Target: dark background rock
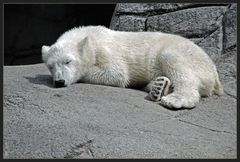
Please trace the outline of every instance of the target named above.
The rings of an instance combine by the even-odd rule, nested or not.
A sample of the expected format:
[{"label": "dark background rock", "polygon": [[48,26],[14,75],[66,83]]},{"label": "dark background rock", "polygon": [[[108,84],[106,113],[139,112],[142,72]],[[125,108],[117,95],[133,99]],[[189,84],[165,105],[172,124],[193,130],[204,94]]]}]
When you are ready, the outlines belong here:
[{"label": "dark background rock", "polygon": [[115,4],[5,4],[4,7],[4,65],[21,65],[38,63],[42,62],[40,53],[42,45],[50,45],[55,42],[58,37],[65,31],[77,26],[86,25],[103,25],[108,27],[114,10]]}]

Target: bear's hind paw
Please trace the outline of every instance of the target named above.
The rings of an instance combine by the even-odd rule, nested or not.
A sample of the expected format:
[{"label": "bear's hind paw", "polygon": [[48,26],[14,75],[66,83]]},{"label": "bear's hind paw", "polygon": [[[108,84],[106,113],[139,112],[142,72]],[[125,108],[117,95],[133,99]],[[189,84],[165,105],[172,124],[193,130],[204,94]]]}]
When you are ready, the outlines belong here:
[{"label": "bear's hind paw", "polygon": [[179,96],[181,95],[169,94],[171,95],[164,96],[162,97],[160,102],[158,103],[161,105],[167,107],[171,109],[190,109],[194,108],[197,102],[197,100],[193,98],[192,99],[189,95],[189,97]]},{"label": "bear's hind paw", "polygon": [[158,77],[153,81],[153,85],[152,85],[149,93],[149,97],[150,97],[152,101],[160,101],[162,96],[164,96],[168,94],[169,92],[169,88],[171,84],[170,80],[168,78],[161,76],[162,77]]}]

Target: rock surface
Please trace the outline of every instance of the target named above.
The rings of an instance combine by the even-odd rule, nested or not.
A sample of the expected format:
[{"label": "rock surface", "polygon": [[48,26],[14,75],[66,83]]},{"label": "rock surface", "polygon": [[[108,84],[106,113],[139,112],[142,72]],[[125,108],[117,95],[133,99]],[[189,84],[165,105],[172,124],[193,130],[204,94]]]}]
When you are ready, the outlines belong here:
[{"label": "rock surface", "polygon": [[67,88],[61,88],[57,89],[52,87],[52,80],[47,68],[42,64],[18,66],[4,66],[4,105],[3,126],[4,130],[3,135],[3,158],[118,158],[236,158],[237,137],[236,126],[236,99],[226,94],[220,97],[214,96],[202,99],[195,109],[190,110],[172,111],[146,99],[147,93],[133,89],[127,89],[97,85],[83,84],[74,84]]}]

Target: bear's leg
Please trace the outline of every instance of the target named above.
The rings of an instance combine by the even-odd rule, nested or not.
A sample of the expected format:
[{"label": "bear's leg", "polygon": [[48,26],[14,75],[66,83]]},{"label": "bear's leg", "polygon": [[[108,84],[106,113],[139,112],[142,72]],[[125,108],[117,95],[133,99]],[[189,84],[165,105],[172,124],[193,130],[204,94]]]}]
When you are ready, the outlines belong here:
[{"label": "bear's leg", "polygon": [[193,84],[196,82],[188,80],[190,81],[182,80],[184,81],[178,81],[178,84],[174,85],[174,92],[165,96],[162,97],[160,101],[160,104],[167,107],[174,109],[187,108],[191,108],[195,107],[198,102],[200,98],[200,94],[199,93],[197,84]]},{"label": "bear's leg", "polygon": [[169,79],[167,77],[161,76],[162,77],[158,77],[154,80],[150,82],[147,86],[148,90],[147,91],[149,92],[149,96],[152,101],[160,101],[161,97],[167,95],[169,92],[170,87],[171,83]]}]

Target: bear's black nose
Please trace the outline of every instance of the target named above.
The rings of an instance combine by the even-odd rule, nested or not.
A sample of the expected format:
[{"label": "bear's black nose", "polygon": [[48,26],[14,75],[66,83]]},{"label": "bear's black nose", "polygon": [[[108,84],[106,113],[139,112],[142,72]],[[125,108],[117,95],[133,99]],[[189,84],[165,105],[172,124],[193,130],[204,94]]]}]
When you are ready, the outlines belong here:
[{"label": "bear's black nose", "polygon": [[55,83],[56,88],[64,87],[65,85],[65,80],[56,80]]}]

